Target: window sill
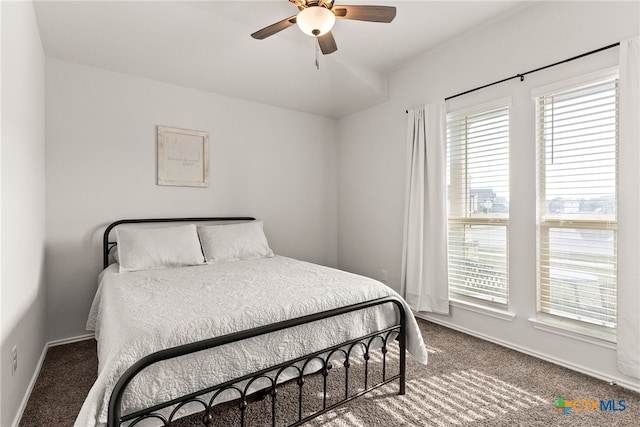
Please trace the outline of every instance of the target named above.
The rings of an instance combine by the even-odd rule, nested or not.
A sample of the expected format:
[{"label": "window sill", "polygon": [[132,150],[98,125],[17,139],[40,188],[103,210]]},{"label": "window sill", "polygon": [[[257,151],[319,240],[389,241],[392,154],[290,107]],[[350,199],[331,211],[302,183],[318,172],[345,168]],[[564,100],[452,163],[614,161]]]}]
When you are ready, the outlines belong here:
[{"label": "window sill", "polygon": [[516,316],[516,314],[507,310],[484,306],[466,301],[450,299],[450,306],[462,309],[476,313],[496,318],[502,320],[508,321],[512,321]]},{"label": "window sill", "polygon": [[600,332],[586,327],[582,327],[570,323],[541,316],[541,317],[529,319],[535,329],[541,330],[546,332],[571,338],[606,348],[616,350],[615,335]]}]

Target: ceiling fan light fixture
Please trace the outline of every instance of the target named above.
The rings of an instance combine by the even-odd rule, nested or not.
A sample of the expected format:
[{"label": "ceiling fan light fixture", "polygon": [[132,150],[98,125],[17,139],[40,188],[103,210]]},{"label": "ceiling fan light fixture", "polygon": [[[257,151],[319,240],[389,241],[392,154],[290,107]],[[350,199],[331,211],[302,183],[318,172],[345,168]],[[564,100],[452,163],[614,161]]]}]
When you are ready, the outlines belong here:
[{"label": "ceiling fan light fixture", "polygon": [[330,31],[334,26],[336,18],[332,11],[324,7],[318,6],[311,6],[300,11],[297,16],[296,21],[298,26],[305,34],[316,37],[322,36]]}]

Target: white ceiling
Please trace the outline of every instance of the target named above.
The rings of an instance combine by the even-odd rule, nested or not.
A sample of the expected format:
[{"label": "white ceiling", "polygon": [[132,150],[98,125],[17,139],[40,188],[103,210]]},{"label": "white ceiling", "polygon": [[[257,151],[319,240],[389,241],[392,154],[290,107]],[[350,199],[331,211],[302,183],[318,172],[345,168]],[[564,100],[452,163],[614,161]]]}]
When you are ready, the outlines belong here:
[{"label": "white ceiling", "polygon": [[483,25],[521,6],[522,1],[398,1],[336,0],[336,4],[374,4],[396,6],[398,15],[391,24],[338,20],[333,30],[339,51],[320,58],[320,70],[314,67],[316,41],[293,26],[264,40],[254,40],[250,34],[266,26],[296,14],[297,9],[285,0],[237,1],[36,1],[36,13],[46,56],[86,65],[180,85],[238,98],[336,118],[376,105],[386,99],[386,75],[415,56],[473,28]]}]

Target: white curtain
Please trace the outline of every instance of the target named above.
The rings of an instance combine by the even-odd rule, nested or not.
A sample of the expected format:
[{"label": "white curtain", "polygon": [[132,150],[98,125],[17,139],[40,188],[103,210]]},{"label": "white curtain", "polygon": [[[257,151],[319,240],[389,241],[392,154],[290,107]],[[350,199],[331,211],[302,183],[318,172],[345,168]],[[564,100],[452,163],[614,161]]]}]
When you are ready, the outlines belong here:
[{"label": "white curtain", "polygon": [[621,372],[635,378],[640,378],[640,184],[640,148],[640,37],[620,42],[619,104],[619,199],[618,230],[618,300],[617,347],[618,365]]},{"label": "white curtain", "polygon": [[445,314],[449,314],[447,248],[446,149],[446,109],[444,101],[408,111],[407,166],[403,258],[401,284],[403,296],[414,311],[424,311]]}]

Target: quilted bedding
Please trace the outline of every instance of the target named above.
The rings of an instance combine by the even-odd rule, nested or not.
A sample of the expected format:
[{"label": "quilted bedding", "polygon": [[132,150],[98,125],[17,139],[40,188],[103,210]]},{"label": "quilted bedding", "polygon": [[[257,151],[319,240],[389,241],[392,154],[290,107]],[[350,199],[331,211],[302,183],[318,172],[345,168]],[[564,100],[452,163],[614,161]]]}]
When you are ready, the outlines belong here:
[{"label": "quilted bedding", "polygon": [[[209,265],[124,273],[119,275],[117,265],[113,264],[101,273],[99,286],[87,323],[87,330],[95,330],[98,347],[98,377],[87,398],[75,423],[76,427],[102,426],[106,422],[108,401],[113,387],[125,370],[142,357],[162,349],[377,298],[397,294],[384,284],[365,277],[280,256],[271,258],[226,262]],[[395,323],[397,317],[394,304],[380,306],[308,324],[152,365],[132,381],[123,399],[122,410],[123,414],[274,365],[366,334]],[[427,353],[414,317],[407,306],[407,348],[414,358],[423,363],[427,362]]]}]

